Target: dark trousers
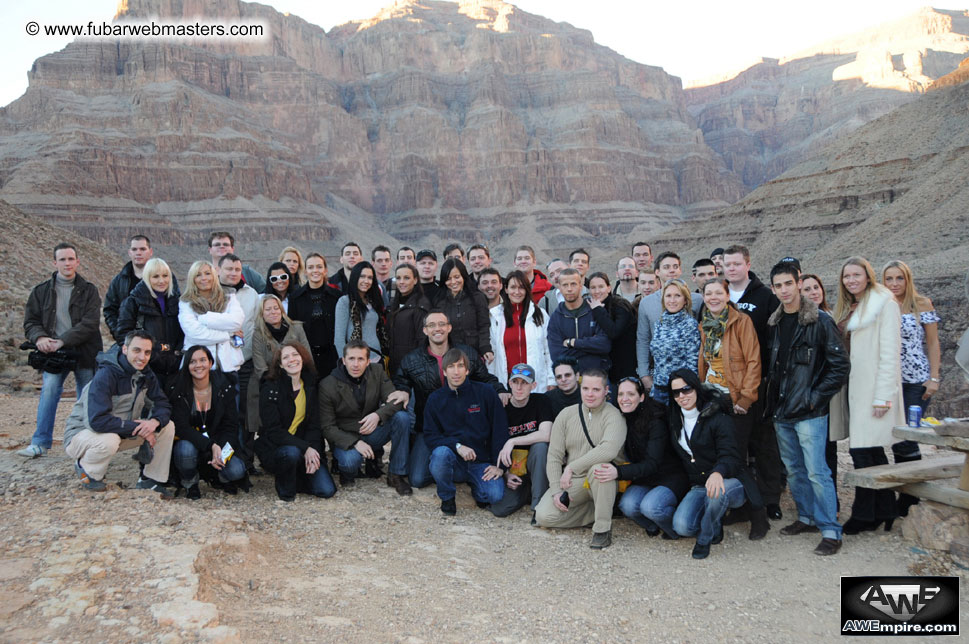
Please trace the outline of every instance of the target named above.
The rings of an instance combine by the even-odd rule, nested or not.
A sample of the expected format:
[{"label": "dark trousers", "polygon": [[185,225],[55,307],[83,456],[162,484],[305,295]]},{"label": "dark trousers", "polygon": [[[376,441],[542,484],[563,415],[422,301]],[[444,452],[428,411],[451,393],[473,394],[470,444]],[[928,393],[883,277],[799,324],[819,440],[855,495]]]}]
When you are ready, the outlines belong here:
[{"label": "dark trousers", "polygon": [[834,484],[837,510],[840,511],[840,500],[837,496],[837,469],[838,465],[837,452],[837,441],[827,440],[825,448],[825,461],[831,473],[831,478]]},{"label": "dark trousers", "polygon": [[254,370],[252,359],[245,361],[238,371],[239,411],[239,439],[236,448],[237,456],[241,456],[249,468],[254,464],[254,434],[247,429],[247,393],[250,380]]},{"label": "dark trousers", "polygon": [[298,447],[288,445],[277,448],[268,460],[262,462],[263,466],[269,471],[275,475],[275,488],[278,495],[281,499],[293,499],[298,492],[310,494],[324,498],[329,498],[337,491],[332,478],[326,468],[321,466],[314,474],[307,474],[303,453]]},{"label": "dark trousers", "polygon": [[[921,383],[902,383],[902,391],[906,414],[909,407],[914,405],[921,407],[923,417],[931,400],[922,398],[926,388]],[[921,460],[921,455],[918,442],[909,440],[903,440],[892,445],[892,450],[895,463],[900,463]],[[904,514],[908,507],[918,503],[918,497],[904,493],[899,493],[898,503]]]},{"label": "dark trousers", "polygon": [[756,466],[750,469],[754,474],[764,504],[771,505],[778,504],[783,482],[783,467],[778,447],[774,425],[770,418],[762,418],[766,390],[765,381],[761,382],[758,400],[747,410],[747,414],[733,416],[737,430],[738,444],[742,452],[746,453],[747,463],[753,457]]}]

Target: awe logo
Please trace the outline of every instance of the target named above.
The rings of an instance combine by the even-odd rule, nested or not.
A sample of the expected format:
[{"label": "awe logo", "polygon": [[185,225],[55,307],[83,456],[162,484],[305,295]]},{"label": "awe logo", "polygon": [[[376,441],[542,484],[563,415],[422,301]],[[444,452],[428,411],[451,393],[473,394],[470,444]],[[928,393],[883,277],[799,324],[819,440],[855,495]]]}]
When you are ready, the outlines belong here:
[{"label": "awe logo", "polygon": [[937,586],[931,587],[920,584],[872,584],[858,597],[862,602],[897,620],[905,622],[910,620],[940,593],[941,588]]}]

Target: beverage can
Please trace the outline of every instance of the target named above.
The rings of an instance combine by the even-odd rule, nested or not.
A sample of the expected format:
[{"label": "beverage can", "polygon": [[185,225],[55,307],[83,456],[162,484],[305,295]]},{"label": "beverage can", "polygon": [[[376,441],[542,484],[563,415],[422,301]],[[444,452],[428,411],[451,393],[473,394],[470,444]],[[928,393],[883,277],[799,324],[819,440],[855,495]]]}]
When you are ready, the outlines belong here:
[{"label": "beverage can", "polygon": [[910,405],[907,410],[907,424],[911,427],[921,427],[922,410],[920,406],[916,405]]}]

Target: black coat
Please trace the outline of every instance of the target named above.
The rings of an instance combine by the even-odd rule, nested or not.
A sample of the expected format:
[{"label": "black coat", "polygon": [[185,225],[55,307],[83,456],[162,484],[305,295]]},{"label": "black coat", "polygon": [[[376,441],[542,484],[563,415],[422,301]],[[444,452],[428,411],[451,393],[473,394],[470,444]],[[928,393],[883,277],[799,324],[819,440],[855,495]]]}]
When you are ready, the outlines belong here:
[{"label": "black coat", "polygon": [[705,485],[708,477],[715,472],[720,473],[724,479],[736,478],[742,466],[742,458],[735,438],[736,428],[731,418],[722,410],[718,401],[708,402],[701,411],[689,443],[692,453],[692,457],[678,442],[683,429],[681,411],[675,402],[671,403],[669,435],[672,448],[682,463],[691,485]]},{"label": "black coat", "polygon": [[[143,281],[139,282],[122,304],[114,331],[115,341],[123,343],[125,335],[132,330],[139,329],[148,332],[154,339],[150,368],[158,374],[167,375],[175,373],[178,369],[184,338],[184,334],[178,320],[179,304],[179,294],[176,292],[166,297],[166,308],[163,314],[153,293]],[[168,350],[164,351],[162,345],[168,345]]]},{"label": "black coat", "polygon": [[850,369],[850,359],[836,325],[829,315],[820,311],[814,303],[802,296],[798,319],[785,364],[778,364],[780,344],[779,322],[783,313],[782,305],[770,316],[768,324],[769,363],[765,416],[788,421],[801,420],[823,416],[829,412],[829,402],[847,381]]},{"label": "black coat", "polygon": [[617,466],[620,480],[629,480],[634,484],[652,487],[659,485],[669,488],[676,496],[677,501],[681,500],[689,488],[689,482],[682,463],[672,448],[667,423],[667,408],[651,398],[647,398],[633,414],[624,415],[627,425],[627,431],[624,451],[629,464]]},{"label": "black coat", "polygon": [[761,282],[753,272],[748,272],[750,281],[741,298],[736,304],[738,310],[748,315],[752,321],[760,343],[762,364],[767,364],[767,320],[779,305],[779,301],[770,289]]},{"label": "black coat", "polygon": [[[415,397],[416,431],[423,431],[424,406],[430,394],[443,386],[441,380],[437,360],[428,353],[429,340],[425,336],[420,345],[405,356],[393,378],[394,384],[397,390],[408,391],[412,390]],[[484,362],[477,351],[473,347],[453,343],[449,338],[449,347],[461,349],[468,357],[471,367],[468,378],[472,380],[492,385],[499,394],[508,392],[493,374],[489,373]]]},{"label": "black coat", "polygon": [[327,376],[337,365],[337,356],[333,345],[335,320],[335,310],[337,302],[341,296],[339,290],[327,284],[322,285],[322,297],[320,310],[314,311],[313,297],[314,293],[307,282],[290,293],[288,314],[290,318],[303,322],[303,328],[312,352],[317,372],[321,378]]},{"label": "black coat", "polygon": [[205,414],[205,432],[208,438],[191,424],[191,417],[194,406],[194,395],[191,382],[175,384],[169,393],[172,410],[171,419],[175,426],[175,434],[177,438],[191,442],[201,455],[208,456],[214,443],[222,447],[228,442],[238,449],[239,418],[237,408],[235,387],[221,371],[213,369],[210,373],[210,382],[212,389],[211,409]]},{"label": "black coat", "polygon": [[[390,312],[387,318],[387,328],[390,341],[389,364],[389,373],[395,374],[403,359],[409,352],[418,347],[425,338],[423,331],[424,316],[433,308],[426,297],[417,293],[415,286],[415,291],[400,303],[397,309]],[[396,297],[400,298],[399,293]]]},{"label": "black coat", "polygon": [[636,349],[638,316],[635,309],[619,296],[610,294],[604,302],[604,306],[593,309],[593,315],[596,322],[603,330],[611,342],[610,358],[612,365],[609,371],[610,380],[617,383],[619,379],[627,376],[636,377],[637,361]]},{"label": "black coat", "polygon": [[319,419],[317,384],[314,376],[308,371],[304,369],[302,376],[306,399],[306,407],[304,420],[293,435],[288,431],[295,415],[295,397],[289,375],[285,374],[277,379],[264,379],[260,388],[260,400],[259,404],[261,424],[259,436],[255,442],[255,452],[263,463],[273,462],[276,448],[292,445],[298,448],[303,454],[310,446],[323,455],[322,436]]},{"label": "black coat", "polygon": [[[118,324],[122,305],[125,300],[142,280],[135,275],[132,262],[130,260],[113,279],[110,283],[104,299],[103,313],[105,322],[116,341],[123,342],[124,334],[118,332],[116,328]],[[173,272],[171,278],[173,286],[173,293],[180,294],[178,283]]]},{"label": "black coat", "polygon": [[[64,344],[64,349],[74,351],[77,355],[77,367],[95,369],[97,354],[104,349],[100,331],[100,297],[95,285],[76,274],[69,304],[69,313],[73,327],[59,338]],[[27,340],[34,343],[42,337],[56,338],[56,301],[55,272],[50,279],[37,285],[29,295],[25,309],[24,330]]]},{"label": "black coat", "polygon": [[462,290],[455,298],[447,288],[441,288],[435,305],[445,312],[451,325],[450,336],[456,344],[464,344],[475,348],[481,355],[492,352],[490,337],[490,319],[488,303],[484,294],[479,291],[474,291],[470,294]]}]

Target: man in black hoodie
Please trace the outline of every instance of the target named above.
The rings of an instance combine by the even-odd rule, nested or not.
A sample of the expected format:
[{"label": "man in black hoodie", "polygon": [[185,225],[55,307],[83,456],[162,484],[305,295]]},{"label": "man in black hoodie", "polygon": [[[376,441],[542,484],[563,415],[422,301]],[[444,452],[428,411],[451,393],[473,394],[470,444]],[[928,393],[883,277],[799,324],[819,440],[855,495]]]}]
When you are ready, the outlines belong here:
[{"label": "man in black hoodie", "polygon": [[[749,251],[745,246],[734,244],[725,249],[723,255],[723,272],[728,282],[731,301],[751,318],[760,344],[762,373],[766,373],[768,350],[767,324],[769,316],[779,307],[779,302],[770,289],[762,283],[750,269],[751,263]],[[762,378],[757,401],[747,412],[757,418],[751,433],[748,446],[739,446],[755,458],[757,480],[769,517],[775,520],[782,519],[782,513],[779,506],[782,467],[773,424],[769,418],[761,419],[764,402],[766,378]],[[727,523],[732,523],[734,519],[741,519],[742,515],[728,519]]]}]

